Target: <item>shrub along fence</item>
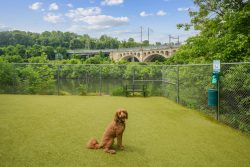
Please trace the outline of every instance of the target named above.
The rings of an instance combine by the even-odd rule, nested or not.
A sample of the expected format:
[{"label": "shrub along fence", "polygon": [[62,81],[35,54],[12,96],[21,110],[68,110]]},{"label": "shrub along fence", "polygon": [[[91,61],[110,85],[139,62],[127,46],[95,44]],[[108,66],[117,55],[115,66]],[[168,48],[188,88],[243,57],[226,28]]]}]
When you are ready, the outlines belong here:
[{"label": "shrub along fence", "polygon": [[[163,96],[173,100],[185,106],[196,109],[216,118],[216,108],[208,107],[208,89],[217,87],[211,83],[212,68],[212,64],[182,65],[117,65],[113,65],[109,64],[105,65],[64,64],[57,65],[49,64],[26,64],[0,63],[0,93],[5,94],[38,94],[61,95],[106,95],[125,96],[123,87],[127,84],[142,84],[147,85],[147,94],[150,96]],[[218,120],[223,122],[233,127],[245,132],[250,133],[250,63],[222,63],[219,84],[219,97]]]}]

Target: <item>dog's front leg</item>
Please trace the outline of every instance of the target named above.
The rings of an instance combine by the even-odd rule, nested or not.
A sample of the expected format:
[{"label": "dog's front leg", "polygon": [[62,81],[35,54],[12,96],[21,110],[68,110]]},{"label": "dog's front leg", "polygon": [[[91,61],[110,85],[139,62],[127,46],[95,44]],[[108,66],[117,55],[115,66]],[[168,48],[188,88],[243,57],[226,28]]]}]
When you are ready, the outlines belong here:
[{"label": "dog's front leg", "polygon": [[108,153],[115,154],[116,152],[116,151],[111,149],[112,144],[113,146],[114,139],[111,139],[109,140],[105,143],[104,150],[107,154]]},{"label": "dog's front leg", "polygon": [[124,146],[122,144],[122,134],[121,134],[117,136],[117,144],[119,148],[119,149],[123,150],[124,148]]}]

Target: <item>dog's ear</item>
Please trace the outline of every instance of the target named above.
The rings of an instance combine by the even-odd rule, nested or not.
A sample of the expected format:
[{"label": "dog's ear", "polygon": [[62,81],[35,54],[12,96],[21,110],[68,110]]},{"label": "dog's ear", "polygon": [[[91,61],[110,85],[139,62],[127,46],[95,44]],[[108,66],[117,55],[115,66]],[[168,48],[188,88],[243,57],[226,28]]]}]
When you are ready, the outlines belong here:
[{"label": "dog's ear", "polygon": [[117,121],[118,119],[118,115],[120,111],[119,109],[118,109],[115,114],[115,116],[114,120]]},{"label": "dog's ear", "polygon": [[122,111],[126,114],[126,119],[128,119],[128,112],[126,110]]}]

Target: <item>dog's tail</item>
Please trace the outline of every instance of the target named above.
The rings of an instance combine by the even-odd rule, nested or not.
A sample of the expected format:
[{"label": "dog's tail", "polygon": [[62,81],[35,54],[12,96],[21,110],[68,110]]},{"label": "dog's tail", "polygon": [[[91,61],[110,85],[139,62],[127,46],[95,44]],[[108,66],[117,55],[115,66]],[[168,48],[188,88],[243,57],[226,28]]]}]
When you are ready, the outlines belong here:
[{"label": "dog's tail", "polygon": [[88,149],[100,149],[101,147],[101,146],[95,138],[91,138],[88,142],[86,146]]}]

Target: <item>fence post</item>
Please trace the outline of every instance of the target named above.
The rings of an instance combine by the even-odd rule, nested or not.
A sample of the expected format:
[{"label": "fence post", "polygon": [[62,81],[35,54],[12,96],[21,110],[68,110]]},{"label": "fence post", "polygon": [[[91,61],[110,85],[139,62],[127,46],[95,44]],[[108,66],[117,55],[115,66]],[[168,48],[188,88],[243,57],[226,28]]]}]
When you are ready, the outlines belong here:
[{"label": "fence post", "polygon": [[179,104],[180,99],[179,98],[179,65],[177,65],[177,103]]},{"label": "fence post", "polygon": [[216,115],[216,119],[219,120],[219,114],[220,100],[220,84],[219,83],[220,79],[218,79],[217,86],[218,96],[217,94],[218,98],[217,96],[218,102],[217,101],[218,104],[216,110],[217,110]]},{"label": "fence post", "polygon": [[165,96],[165,91],[164,86],[165,88],[164,81],[165,81],[164,76],[164,71],[165,67],[164,69],[165,65],[164,66],[163,64],[161,73],[162,75],[161,79],[162,81],[162,85],[161,83],[162,87],[161,85],[162,89],[161,87],[162,91],[161,89],[162,95],[163,96]]},{"label": "fence post", "polygon": [[60,75],[59,77],[60,70],[60,65],[58,65],[57,68],[57,94],[59,97],[60,92],[59,94],[60,88]]},{"label": "fence post", "polygon": [[99,94],[101,97],[102,93],[102,66],[98,66],[100,67],[99,80]]},{"label": "fence post", "polygon": [[[12,93],[15,94],[15,79],[17,78],[14,78],[15,75],[13,76],[12,81]],[[15,72],[16,67],[15,69],[15,63],[13,63],[12,67],[15,74],[16,71]]]},{"label": "fence post", "polygon": [[133,84],[134,86],[135,74],[135,67],[133,70]]}]

